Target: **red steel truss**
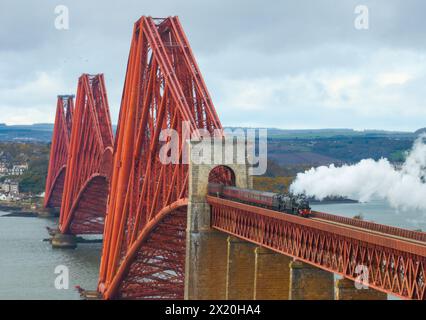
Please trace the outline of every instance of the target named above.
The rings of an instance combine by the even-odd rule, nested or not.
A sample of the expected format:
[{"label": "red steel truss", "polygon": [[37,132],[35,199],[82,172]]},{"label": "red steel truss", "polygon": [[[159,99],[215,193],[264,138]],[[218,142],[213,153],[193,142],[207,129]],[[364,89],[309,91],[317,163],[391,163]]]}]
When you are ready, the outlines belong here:
[{"label": "red steel truss", "polygon": [[362,229],[353,222],[341,223],[335,216],[309,219],[273,211],[219,198],[208,196],[207,199],[212,208],[212,227],[259,245],[298,259],[328,271],[336,273],[353,280],[357,278],[356,267],[360,265],[368,268],[369,284],[372,288],[404,298],[426,300],[425,288],[426,247],[423,241],[416,240],[418,235],[411,233],[408,238],[404,238],[399,235],[397,230],[392,230],[390,234],[379,225],[374,224],[363,226],[367,229]]},{"label": "red steel truss", "polygon": [[223,165],[219,165],[212,169],[209,174],[208,181],[210,183],[216,183],[225,185],[230,186],[235,186],[235,175],[233,171],[228,167]]},{"label": "red steel truss", "polygon": [[103,230],[109,184],[112,167],[113,137],[111,122],[103,74],[93,75],[84,74],[79,78],[76,102],[71,133],[70,143],[60,216],[59,228],[62,233],[81,234],[102,234]]},{"label": "red steel truss", "polygon": [[61,205],[64,184],[67,158],[68,156],[69,144],[71,132],[74,107],[73,95],[63,95],[58,96],[56,114],[54,127],[51,146],[49,164],[45,190],[44,207],[47,208],[60,207]]},{"label": "red steel truss", "polygon": [[[99,290],[105,299],[120,298],[134,299],[141,298],[183,299],[186,214],[188,182],[188,165],[182,163],[183,150],[182,141],[185,136],[182,126],[186,121],[189,130],[204,129],[211,133],[216,129],[221,129],[221,125],[187,39],[177,17],[171,17],[164,19],[154,19],[150,17],[142,17],[135,23],[131,45],[114,151],[114,166],[104,234],[104,244],[100,270]],[[159,158],[160,149],[168,144],[170,140],[160,141],[160,133],[165,129],[173,129],[179,138],[178,155],[179,163],[162,163]]]},{"label": "red steel truss", "polygon": [[391,226],[379,224],[374,222],[351,218],[325,213],[313,211],[312,215],[317,218],[336,222],[352,226],[379,232],[384,233],[389,235],[393,235],[405,238],[426,242],[426,234],[425,232],[409,230]]}]

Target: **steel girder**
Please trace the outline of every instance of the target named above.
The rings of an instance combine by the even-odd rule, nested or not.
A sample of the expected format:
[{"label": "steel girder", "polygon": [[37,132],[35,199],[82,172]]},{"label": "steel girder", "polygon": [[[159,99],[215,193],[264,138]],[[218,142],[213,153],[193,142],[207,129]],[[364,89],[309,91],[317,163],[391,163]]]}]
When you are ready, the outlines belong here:
[{"label": "steel girder", "polygon": [[361,228],[397,236],[410,239],[426,242],[426,234],[425,232],[409,230],[391,226],[385,225],[363,220],[340,216],[327,213],[313,211],[311,216],[322,219],[336,222]]},{"label": "steel girder", "polygon": [[212,169],[209,174],[208,181],[210,183],[215,183],[222,184],[228,186],[235,186],[236,178],[234,173],[232,169],[224,165],[219,165]]},{"label": "steel girder", "polygon": [[58,96],[55,120],[50,153],[48,172],[45,189],[44,207],[47,208],[60,207],[61,205],[65,177],[66,165],[68,154],[74,107],[73,95],[63,95]]},{"label": "steel girder", "polygon": [[59,226],[61,233],[82,234],[102,234],[103,230],[110,176],[112,168],[113,136],[108,103],[103,74],[93,75],[83,74],[79,79],[77,92],[76,105],[73,118],[73,124],[71,132],[70,143],[60,216]]},{"label": "steel girder", "polygon": [[212,209],[212,227],[240,238],[297,259],[325,270],[339,274],[349,279],[356,280],[358,276],[356,272],[357,266],[364,266],[368,268],[368,274],[369,286],[380,291],[396,295],[403,298],[425,300],[426,296],[425,291],[426,246],[416,241],[404,241],[398,237],[356,228],[352,228],[348,225],[326,223],[324,220],[309,219],[273,211],[219,198],[208,196],[208,201]]},{"label": "steel girder", "polygon": [[[188,122],[190,131],[200,128],[213,133],[215,129],[221,129],[221,125],[187,39],[177,17],[171,17],[164,19],[154,19],[150,17],[142,17],[135,23],[133,32],[114,151],[114,166],[104,234],[104,244],[100,270],[99,289],[105,299],[120,298],[183,298],[185,241],[182,233],[186,225],[185,219],[188,184],[188,165],[182,163],[184,131],[182,127],[183,122]],[[178,149],[179,163],[160,163],[159,151],[168,141],[159,142],[160,132],[164,129],[174,129],[180,139]],[[164,225],[170,225],[169,230]]]}]

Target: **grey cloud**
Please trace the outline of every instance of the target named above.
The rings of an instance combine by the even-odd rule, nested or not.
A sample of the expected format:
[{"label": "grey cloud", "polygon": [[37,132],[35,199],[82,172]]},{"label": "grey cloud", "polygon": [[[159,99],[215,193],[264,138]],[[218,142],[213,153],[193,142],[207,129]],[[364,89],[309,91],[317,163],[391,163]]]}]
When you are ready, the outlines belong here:
[{"label": "grey cloud", "polygon": [[[19,121],[40,121],[40,115],[54,111],[56,92],[44,92],[38,96],[25,99],[20,96],[40,84],[41,77],[58,84],[54,89],[70,92],[75,91],[78,76],[82,73],[105,73],[113,121],[117,120],[133,23],[142,15],[162,16],[179,15],[224,124],[254,124],[263,126],[300,127],[334,126],[339,127],[401,128],[414,129],[421,125],[421,114],[417,111],[425,100],[423,80],[426,75],[426,70],[404,86],[396,87],[397,101],[410,101],[417,116],[406,116],[398,121],[390,115],[384,115],[374,111],[386,108],[387,101],[378,99],[385,91],[370,92],[366,67],[378,66],[374,73],[396,72],[410,65],[409,56],[400,52],[411,52],[416,58],[426,55],[424,38],[426,27],[423,15],[426,8],[424,1],[338,0],[262,1],[258,0],[210,1],[144,1],[136,0],[112,1],[54,0],[21,2],[10,0],[3,0],[0,7],[0,122],[10,122],[11,117],[5,112],[12,107],[23,111]],[[354,90],[362,94],[372,95],[359,99],[362,111],[371,107],[371,114],[367,116],[359,113],[355,107],[332,110],[325,108],[329,93],[321,80],[316,78],[319,74],[328,77],[359,75],[364,81]],[[275,89],[262,101],[262,92],[269,91],[268,87],[257,87],[259,102],[256,110],[247,110],[244,114],[234,105],[227,88],[241,83],[268,84],[278,83],[282,86]],[[366,4],[370,10],[370,30],[360,32],[353,27],[354,9],[357,4]],[[70,30],[60,32],[54,28],[54,7],[59,4],[68,5],[70,12]],[[350,105],[353,91],[342,90],[339,95],[346,104]],[[426,62],[418,58],[419,69],[426,68]],[[383,49],[388,50],[382,56],[377,53]],[[235,92],[236,97],[245,93]],[[375,105],[370,105],[367,101],[374,101]],[[25,120],[25,109],[29,117]]]}]

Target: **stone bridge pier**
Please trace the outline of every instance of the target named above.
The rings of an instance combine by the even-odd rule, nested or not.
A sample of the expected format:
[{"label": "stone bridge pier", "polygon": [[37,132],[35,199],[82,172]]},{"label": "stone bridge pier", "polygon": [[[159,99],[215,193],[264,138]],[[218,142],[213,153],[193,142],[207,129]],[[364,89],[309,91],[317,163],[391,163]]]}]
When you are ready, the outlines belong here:
[{"label": "stone bridge pier", "polygon": [[194,158],[200,159],[199,149],[201,144],[205,145],[202,149],[209,148],[213,140],[205,140],[201,142],[189,142],[190,163],[189,168],[189,193],[185,277],[185,299],[197,299],[204,300],[208,299],[259,300],[331,300],[335,299],[344,300],[352,299],[367,300],[371,299],[382,300],[387,298],[386,294],[370,289],[357,290],[352,281],[345,279],[335,281],[334,274],[315,267],[281,254],[211,228],[210,219],[210,207],[206,201],[207,189],[210,172],[219,165],[224,165],[232,170],[235,176],[235,186],[242,188],[253,188],[253,183],[247,158],[242,163],[234,157],[229,161],[220,162],[211,160],[211,155],[221,153],[228,157],[238,148],[246,148],[246,152],[251,152],[252,145],[245,146],[236,141],[223,143],[221,147],[207,154],[202,161],[193,162]]},{"label": "stone bridge pier", "polygon": [[[219,140],[205,140],[201,142],[189,142],[189,179],[188,210],[185,282],[185,299],[226,299],[227,295],[228,250],[229,244],[227,234],[215,230],[210,227],[210,207],[206,200],[208,182],[210,172],[216,167],[224,164],[233,171],[235,178],[235,186],[243,188],[252,188],[252,178],[249,174],[249,167],[244,156],[243,163],[239,164],[235,153],[234,146],[238,147],[238,144],[231,143],[227,140],[223,140],[219,145],[219,150],[212,145]],[[200,155],[200,148],[208,150],[207,154]],[[228,164],[224,161],[229,155],[233,155]],[[245,149],[245,144],[239,147]],[[219,152],[222,156],[218,157]]]}]

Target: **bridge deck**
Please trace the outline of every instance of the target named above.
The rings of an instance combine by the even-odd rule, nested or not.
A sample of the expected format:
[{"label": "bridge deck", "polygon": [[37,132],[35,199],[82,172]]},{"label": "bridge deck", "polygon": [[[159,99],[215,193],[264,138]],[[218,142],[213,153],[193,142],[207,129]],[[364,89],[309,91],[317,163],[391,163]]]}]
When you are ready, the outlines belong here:
[{"label": "bridge deck", "polygon": [[342,226],[343,228],[347,228],[361,231],[386,237],[387,237],[412,243],[421,245],[426,246],[426,242],[424,241],[417,240],[406,237],[390,234],[365,228],[342,223],[340,222],[332,221],[319,218],[311,218],[314,220],[323,222],[335,225]]},{"label": "bridge deck", "polygon": [[[360,222],[354,222],[348,217],[350,224],[346,224],[333,217],[324,216],[320,217],[304,218],[297,216],[212,196],[207,196],[207,201],[211,206],[212,210],[211,227],[258,245],[289,256],[322,269],[338,274],[355,281],[359,275],[356,270],[361,266],[368,268],[369,285],[377,290],[407,299],[418,299],[422,300],[426,298],[425,290],[426,242],[417,239],[418,235],[423,239],[423,233],[384,226],[363,221],[364,228],[359,226]],[[390,233],[382,231],[390,229]]]}]

